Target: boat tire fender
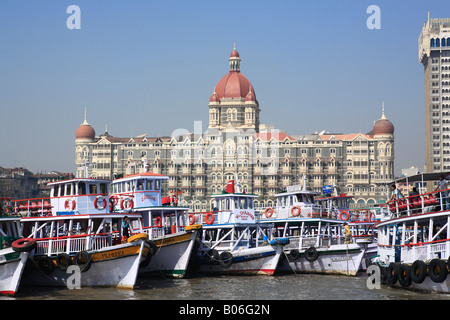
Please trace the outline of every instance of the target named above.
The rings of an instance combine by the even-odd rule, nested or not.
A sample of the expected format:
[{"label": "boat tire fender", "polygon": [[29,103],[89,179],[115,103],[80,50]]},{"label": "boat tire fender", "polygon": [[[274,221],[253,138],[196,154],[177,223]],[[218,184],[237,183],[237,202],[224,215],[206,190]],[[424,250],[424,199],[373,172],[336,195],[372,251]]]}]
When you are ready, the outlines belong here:
[{"label": "boat tire fender", "polygon": [[21,239],[15,240],[11,245],[12,249],[16,252],[29,252],[36,248],[36,242],[34,239],[28,238],[23,238]]},{"label": "boat tire fender", "polygon": [[391,262],[387,268],[386,273],[386,280],[389,285],[393,285],[397,282],[398,278],[398,265],[392,262]]},{"label": "boat tire fender", "polygon": [[73,259],[74,264],[78,266],[79,267],[81,272],[85,272],[89,270],[91,263],[91,258],[88,252],[84,251],[81,251],[77,253]]},{"label": "boat tire fender", "polygon": [[411,267],[405,264],[401,264],[398,268],[397,274],[398,276],[398,280],[401,286],[404,287],[408,287],[410,286],[412,282],[411,275]]},{"label": "boat tire fender", "polygon": [[411,269],[411,277],[413,282],[415,283],[419,283],[419,284],[423,282],[427,274],[427,267],[424,261],[418,260],[417,260],[412,264]]},{"label": "boat tire fender", "polygon": [[447,277],[448,272],[447,267],[444,261],[439,259],[434,259],[432,260],[431,260],[428,266],[428,274],[431,280],[436,283],[440,283],[444,281]]},{"label": "boat tire fender", "polygon": [[306,260],[310,262],[313,262],[317,260],[319,255],[319,254],[315,247],[312,246],[305,250],[304,255]]},{"label": "boat tire fender", "polygon": [[42,256],[38,256],[36,260],[38,268],[46,275],[48,275],[53,272],[54,266],[52,259],[46,255]]},{"label": "boat tire fender", "polygon": [[233,257],[231,253],[227,251],[223,251],[219,256],[219,264],[224,268],[229,268],[232,264],[232,259]]},{"label": "boat tire fender", "polygon": [[70,256],[68,254],[64,253],[60,253],[56,258],[56,263],[59,269],[63,271],[66,271],[69,266],[72,265],[72,260]]},{"label": "boat tire fender", "polygon": [[294,261],[298,260],[300,257],[300,252],[296,249],[292,249],[291,251],[290,249],[289,257],[290,259],[288,260]]}]

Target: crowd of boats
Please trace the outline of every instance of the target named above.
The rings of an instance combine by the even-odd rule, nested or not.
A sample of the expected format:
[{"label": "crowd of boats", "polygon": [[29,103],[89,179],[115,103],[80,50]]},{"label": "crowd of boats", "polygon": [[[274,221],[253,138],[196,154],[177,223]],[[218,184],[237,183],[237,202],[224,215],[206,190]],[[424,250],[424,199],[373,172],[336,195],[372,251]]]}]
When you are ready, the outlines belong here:
[{"label": "crowd of boats", "polygon": [[[238,181],[231,180],[222,193],[212,195],[215,204],[210,212],[193,212],[182,203],[179,193],[163,197],[162,183],[166,176],[147,172],[112,180],[80,178],[49,183],[51,197],[42,199],[22,199],[0,198],[0,294],[15,295],[21,285],[69,287],[75,283],[79,286],[111,286],[125,288],[134,288],[137,277],[153,276],[162,277],[184,277],[194,274],[214,275],[219,274],[273,275],[279,272],[333,274],[356,276],[373,264],[378,266],[383,284],[440,292],[450,292],[447,280],[450,263],[450,211],[445,206],[447,193],[440,191],[414,195],[392,200],[376,207],[364,210],[350,208],[351,197],[338,193],[334,187],[324,196],[306,189],[305,184],[292,186],[277,195],[275,207],[254,208],[254,200],[258,196],[242,191]],[[435,174],[412,176],[408,182],[437,179]]]}]

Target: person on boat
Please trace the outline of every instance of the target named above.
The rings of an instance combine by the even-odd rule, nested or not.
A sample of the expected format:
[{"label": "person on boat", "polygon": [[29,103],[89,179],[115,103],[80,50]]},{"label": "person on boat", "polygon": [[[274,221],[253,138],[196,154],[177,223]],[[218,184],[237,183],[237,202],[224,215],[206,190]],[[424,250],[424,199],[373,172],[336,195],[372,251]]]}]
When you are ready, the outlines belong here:
[{"label": "person on boat", "polygon": [[126,241],[127,240],[129,236],[129,232],[130,228],[129,220],[128,216],[125,216],[122,223],[122,242]]},{"label": "person on boat", "polygon": [[440,193],[442,201],[443,208],[440,209],[442,210],[449,210],[449,197],[448,199],[449,194],[447,189],[448,189],[447,181],[443,175],[442,174],[439,178],[439,180],[437,188],[436,187],[435,191],[442,190]]},{"label": "person on boat", "polygon": [[390,201],[397,200],[404,197],[403,196],[402,193],[396,187],[395,184],[391,185],[391,196],[389,200]]},{"label": "person on boat", "polygon": [[352,236],[351,231],[349,227],[348,223],[345,223],[344,228],[345,240],[345,244],[349,244],[352,243]]}]

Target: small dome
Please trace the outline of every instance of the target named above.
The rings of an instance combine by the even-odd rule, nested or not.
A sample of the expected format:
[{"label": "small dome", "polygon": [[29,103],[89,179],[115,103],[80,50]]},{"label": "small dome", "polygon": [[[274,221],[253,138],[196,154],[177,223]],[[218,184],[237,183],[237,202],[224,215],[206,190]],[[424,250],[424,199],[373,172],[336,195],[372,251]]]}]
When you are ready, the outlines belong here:
[{"label": "small dome", "polygon": [[381,135],[393,135],[394,133],[394,126],[391,121],[388,120],[385,115],[384,108],[384,103],[383,101],[382,108],[382,115],[380,119],[374,124],[373,131],[374,136]]},{"label": "small dome", "polygon": [[249,92],[245,98],[246,103],[247,102],[256,101],[256,98],[252,90],[252,87]]},{"label": "small dome", "polygon": [[94,140],[95,138],[95,132],[93,128],[88,124],[87,119],[87,110],[85,109],[84,121],[77,129],[75,134],[76,138],[76,140],[85,139],[90,140]]},{"label": "small dome", "polygon": [[220,100],[217,94],[214,92],[211,96],[209,101],[212,102],[219,102]]},{"label": "small dome", "polygon": [[95,137],[95,132],[93,128],[88,124],[81,124],[76,131],[75,135],[77,140],[82,139],[86,139],[93,140]]},{"label": "small dome", "polygon": [[239,54],[237,50],[235,49],[231,52],[230,57],[231,58],[239,58]]}]

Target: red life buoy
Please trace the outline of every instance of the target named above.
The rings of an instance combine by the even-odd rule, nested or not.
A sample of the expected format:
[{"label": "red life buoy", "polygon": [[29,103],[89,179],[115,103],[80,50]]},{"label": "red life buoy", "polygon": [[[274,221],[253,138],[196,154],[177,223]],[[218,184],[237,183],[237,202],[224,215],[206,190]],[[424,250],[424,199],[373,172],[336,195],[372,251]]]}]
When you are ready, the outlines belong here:
[{"label": "red life buoy", "polygon": [[127,209],[132,209],[134,206],[133,200],[129,198],[126,198],[121,200],[120,206],[122,210],[126,209],[129,210]]},{"label": "red life buoy", "polygon": [[[297,216],[301,213],[301,209],[300,206],[296,205],[297,206],[293,206],[291,209],[291,212],[292,216]],[[297,210],[294,210],[295,209]]]},{"label": "red life buoy", "polygon": [[[106,208],[107,202],[105,198],[106,197],[101,196],[97,196],[94,201],[94,207],[99,210],[102,210]],[[101,202],[102,200],[102,204],[100,207],[98,204],[99,199]]]},{"label": "red life buoy", "polygon": [[270,218],[273,214],[274,211],[273,208],[269,207],[265,209],[264,214],[267,218]]},{"label": "red life buoy", "polygon": [[161,217],[156,217],[155,221],[156,225],[156,227],[162,227],[162,222]]},{"label": "red life buoy", "polygon": [[189,214],[188,219],[189,217],[189,225],[193,225],[195,223],[196,219],[194,215],[193,214]]},{"label": "red life buoy", "polygon": [[[348,221],[350,217],[349,213],[345,211],[342,211],[339,216],[339,219],[343,221]],[[345,215],[345,218],[342,216]]]},{"label": "red life buoy", "polygon": [[206,215],[205,220],[206,224],[211,225],[214,221],[214,216],[212,212],[208,212]]},{"label": "red life buoy", "polygon": [[75,209],[76,203],[74,199],[73,199],[70,198],[65,201],[65,209],[69,211],[71,210],[73,211]]}]

